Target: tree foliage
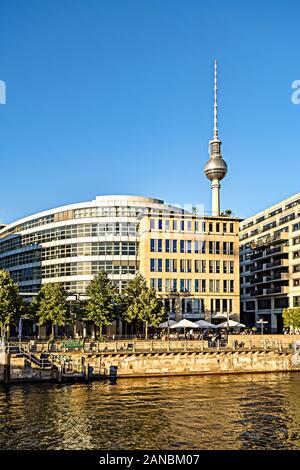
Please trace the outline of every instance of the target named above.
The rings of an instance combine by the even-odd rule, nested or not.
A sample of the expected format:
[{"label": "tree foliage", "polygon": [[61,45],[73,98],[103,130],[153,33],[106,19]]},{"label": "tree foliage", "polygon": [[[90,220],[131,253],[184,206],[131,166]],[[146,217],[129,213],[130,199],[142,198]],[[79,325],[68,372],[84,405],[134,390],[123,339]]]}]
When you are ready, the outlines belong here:
[{"label": "tree foliage", "polygon": [[50,322],[52,326],[52,337],[54,337],[54,326],[64,326],[70,319],[70,312],[69,305],[67,300],[68,294],[61,283],[50,283],[42,286],[37,296],[32,300],[32,307],[39,325],[44,325],[48,322]]},{"label": "tree foliage", "polygon": [[1,328],[7,327],[12,324],[16,324],[19,317],[20,317],[22,305],[22,299],[19,293],[19,289],[12,279],[9,273],[4,270],[0,270],[0,324]]},{"label": "tree foliage", "polygon": [[290,328],[292,330],[300,328],[300,308],[285,308],[287,309],[283,309],[282,317],[283,319],[284,327]]},{"label": "tree foliage", "polygon": [[155,290],[148,287],[145,279],[142,275],[138,274],[129,283],[123,294],[123,302],[124,306],[123,315],[123,319],[129,323],[135,321],[139,321],[145,325],[145,335],[147,340],[148,332],[148,326],[151,325],[157,327],[161,321],[165,318],[165,310],[162,301],[157,298]]},{"label": "tree foliage", "polygon": [[99,327],[100,338],[102,335],[102,330],[103,326],[109,326],[116,317],[119,307],[119,297],[118,290],[114,283],[110,280],[105,271],[100,271],[90,283],[87,288],[86,292],[89,298],[86,304],[85,309],[86,316],[88,320],[93,321],[95,325]]}]

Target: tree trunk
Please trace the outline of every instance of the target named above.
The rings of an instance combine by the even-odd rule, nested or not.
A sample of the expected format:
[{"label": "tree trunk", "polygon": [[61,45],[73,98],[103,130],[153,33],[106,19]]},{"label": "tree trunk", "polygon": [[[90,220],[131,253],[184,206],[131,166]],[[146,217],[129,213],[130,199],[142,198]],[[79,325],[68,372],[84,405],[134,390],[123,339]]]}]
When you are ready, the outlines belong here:
[{"label": "tree trunk", "polygon": [[99,326],[99,335],[101,341],[102,338],[102,322]]},{"label": "tree trunk", "polygon": [[145,324],[145,338],[147,341],[148,337],[148,321],[146,321]]},{"label": "tree trunk", "polygon": [[54,340],[55,332],[55,326],[56,325],[52,324],[52,328],[51,339]]}]

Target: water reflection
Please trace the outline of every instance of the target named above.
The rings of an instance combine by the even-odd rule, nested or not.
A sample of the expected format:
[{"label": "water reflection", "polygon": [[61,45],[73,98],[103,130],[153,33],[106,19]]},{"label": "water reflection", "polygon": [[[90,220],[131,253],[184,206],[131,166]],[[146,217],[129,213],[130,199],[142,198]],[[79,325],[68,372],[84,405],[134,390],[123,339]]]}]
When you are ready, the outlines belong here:
[{"label": "water reflection", "polygon": [[300,384],[300,374],[268,374],[132,379],[121,379],[114,385],[107,382],[96,382],[89,384],[60,385],[52,384],[13,385],[8,389],[0,388],[0,447],[4,449],[189,449],[300,449],[300,397],[298,392]]}]

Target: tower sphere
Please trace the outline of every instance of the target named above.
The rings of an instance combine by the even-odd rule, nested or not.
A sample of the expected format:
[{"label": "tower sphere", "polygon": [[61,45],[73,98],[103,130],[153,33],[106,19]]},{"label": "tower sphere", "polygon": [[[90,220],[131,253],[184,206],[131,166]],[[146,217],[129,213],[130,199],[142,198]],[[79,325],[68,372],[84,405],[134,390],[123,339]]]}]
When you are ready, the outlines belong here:
[{"label": "tower sphere", "polygon": [[210,158],[206,163],[204,168],[204,172],[206,176],[210,181],[217,180],[222,180],[226,175],[228,170],[226,162],[224,161],[222,157],[213,157],[215,158]]}]

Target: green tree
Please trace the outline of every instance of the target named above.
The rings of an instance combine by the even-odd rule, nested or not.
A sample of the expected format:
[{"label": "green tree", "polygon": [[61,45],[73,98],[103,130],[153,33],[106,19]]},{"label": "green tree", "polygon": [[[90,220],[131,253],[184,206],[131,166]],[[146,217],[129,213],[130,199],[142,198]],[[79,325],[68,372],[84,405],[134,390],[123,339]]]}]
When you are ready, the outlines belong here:
[{"label": "green tree", "polygon": [[48,322],[50,322],[52,326],[52,339],[54,339],[54,330],[55,326],[64,326],[70,319],[70,312],[69,305],[67,300],[68,294],[61,283],[50,283],[43,285],[38,294],[32,301],[32,308],[38,321],[38,325],[44,325]]},{"label": "green tree", "polygon": [[283,309],[282,315],[284,326],[291,329],[291,331],[294,331],[294,329],[300,328],[300,308],[285,308],[287,309]]},{"label": "green tree", "polygon": [[231,209],[226,209],[226,210],[221,212],[221,216],[225,216],[228,217],[233,216],[233,213]]},{"label": "green tree", "polygon": [[4,335],[5,333],[5,329],[11,325],[16,324],[21,314],[22,304],[22,299],[19,293],[19,289],[12,279],[8,271],[0,270],[0,318],[1,334]]},{"label": "green tree", "polygon": [[123,319],[129,323],[136,321],[143,323],[145,327],[145,337],[148,338],[148,329],[149,325],[156,326],[165,318],[165,310],[162,301],[157,298],[155,290],[148,287],[145,279],[141,274],[137,274],[128,284],[123,293],[123,303],[124,307],[123,312]]},{"label": "green tree", "polygon": [[140,321],[144,323],[145,327],[145,338],[148,339],[148,326],[150,325],[156,327],[165,319],[166,315],[164,306],[162,300],[157,298],[155,290],[147,287],[146,289],[142,291],[140,298],[141,307],[139,310],[138,317]]},{"label": "green tree", "polygon": [[99,333],[101,339],[102,333],[103,326],[109,326],[117,316],[119,309],[119,297],[118,290],[114,283],[110,280],[105,271],[100,271],[90,283],[88,286],[86,291],[88,298],[85,308],[85,312],[88,320],[93,321],[95,325],[99,328]]}]

